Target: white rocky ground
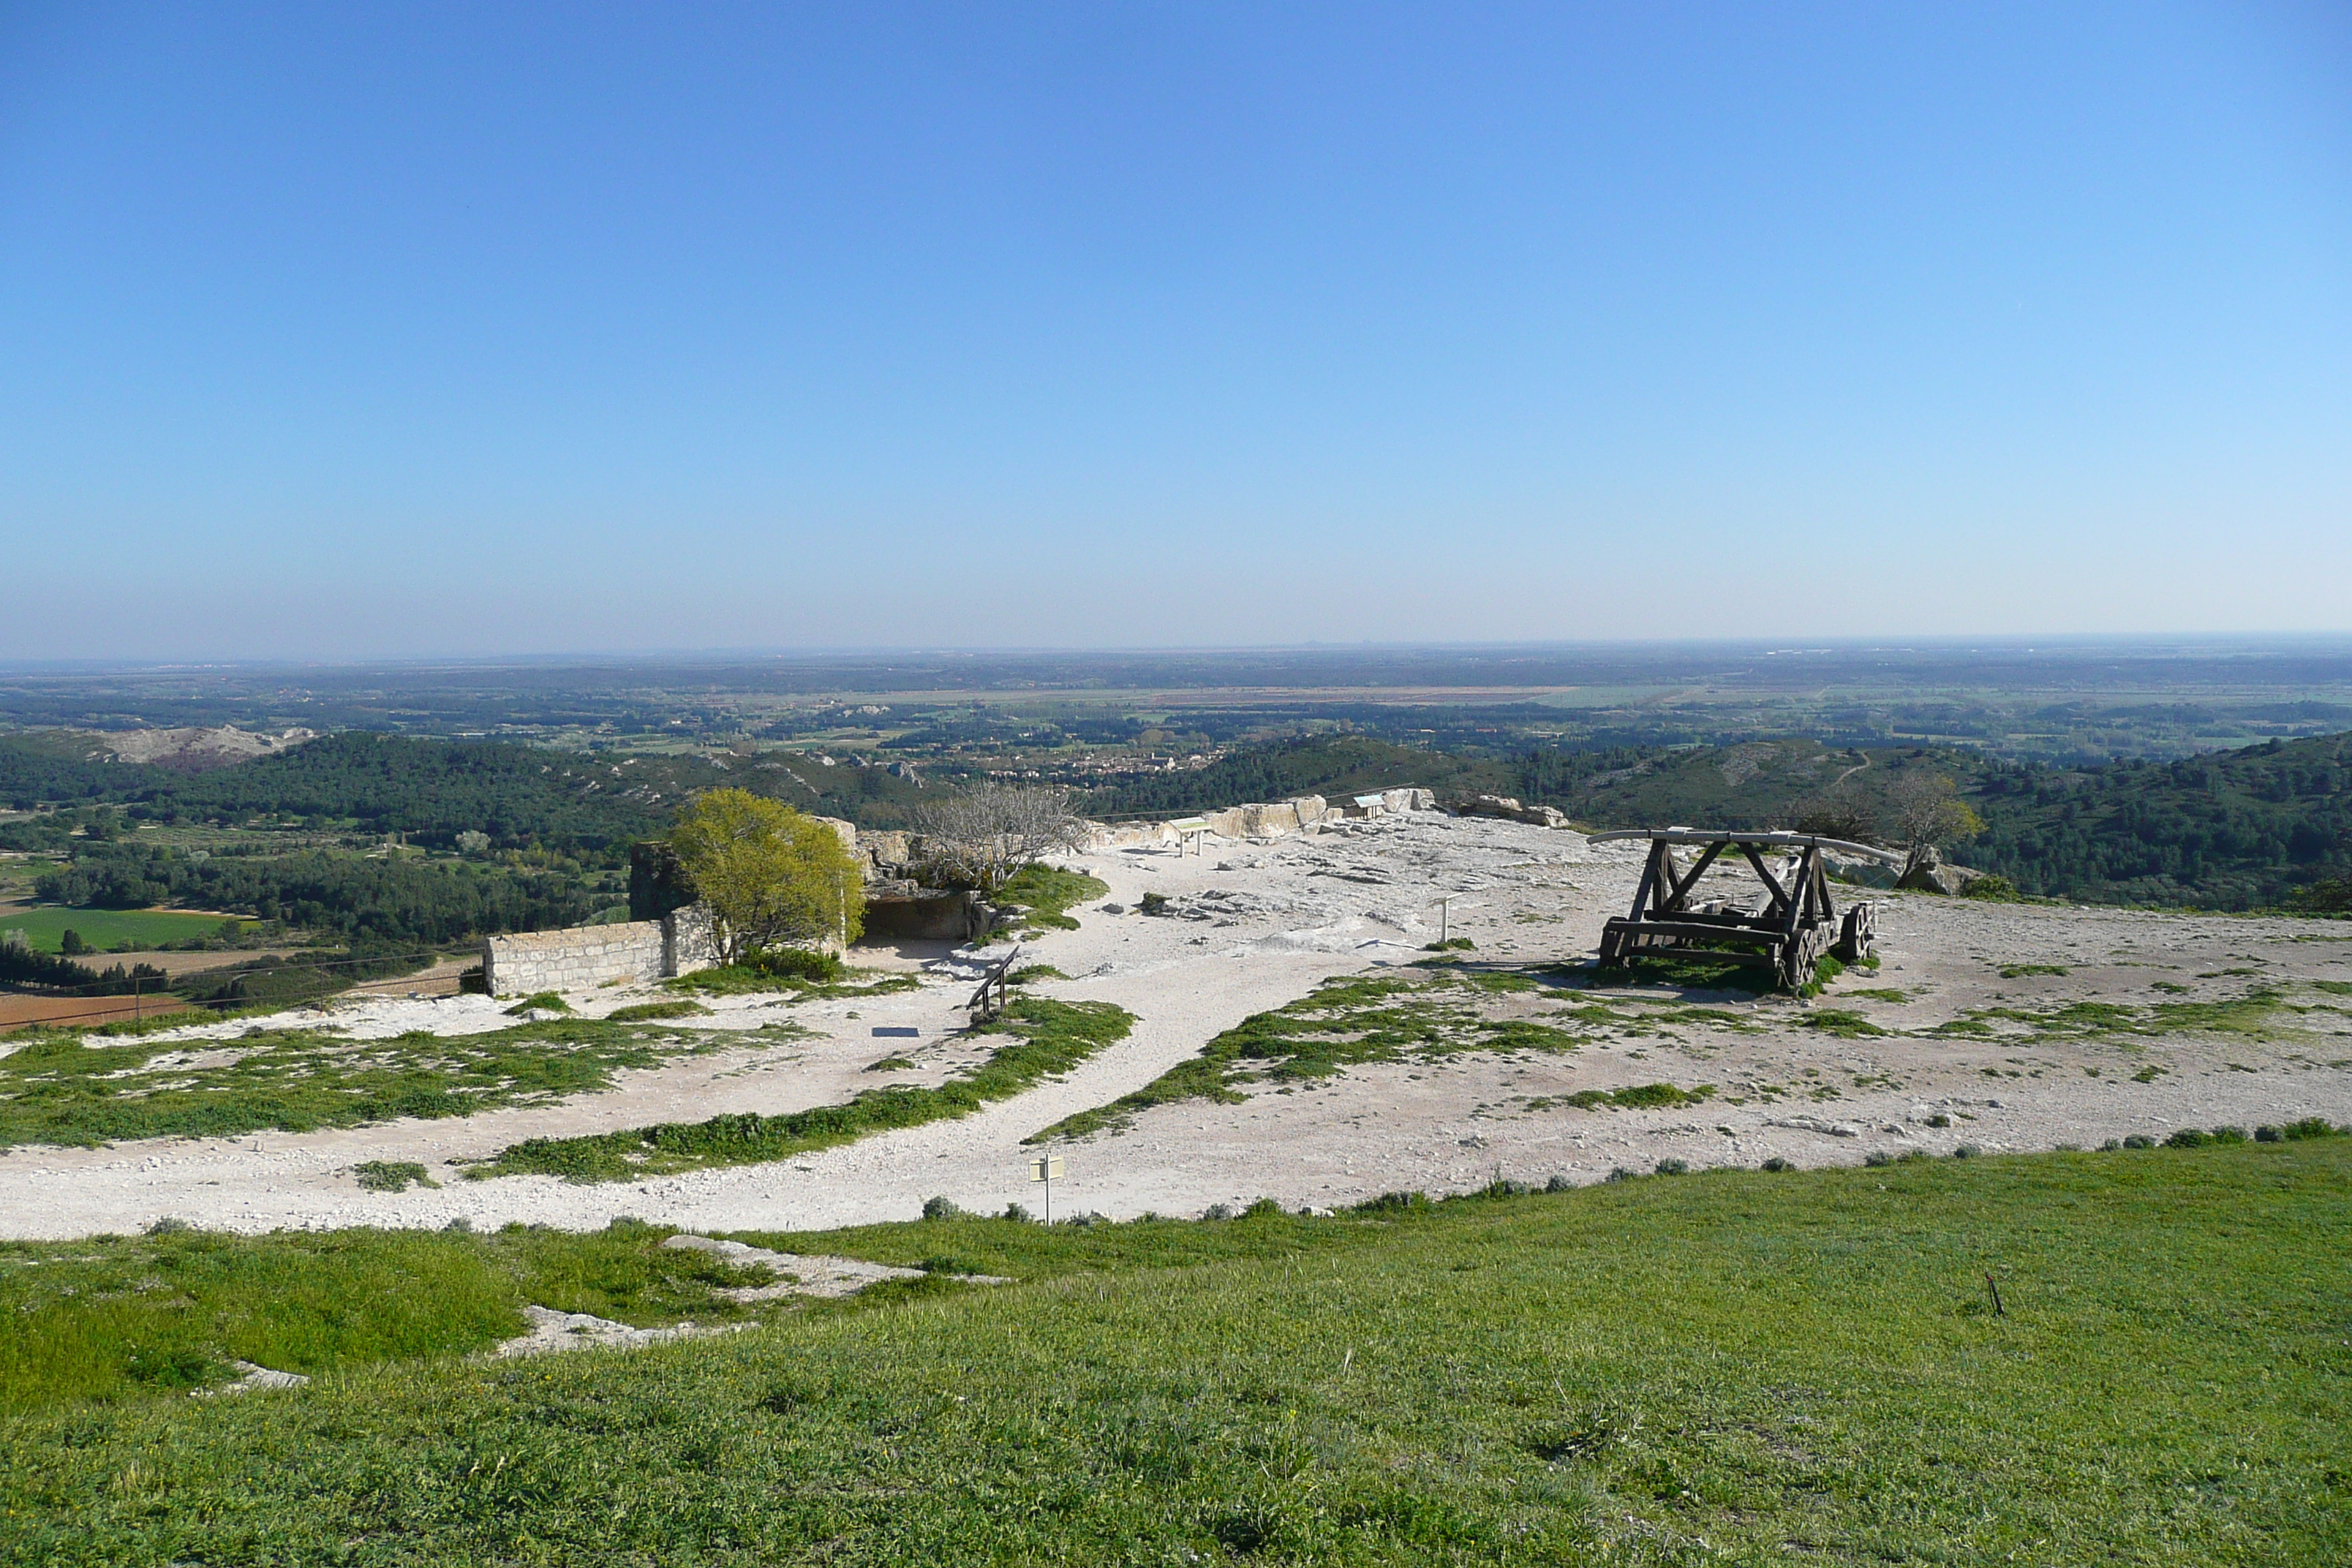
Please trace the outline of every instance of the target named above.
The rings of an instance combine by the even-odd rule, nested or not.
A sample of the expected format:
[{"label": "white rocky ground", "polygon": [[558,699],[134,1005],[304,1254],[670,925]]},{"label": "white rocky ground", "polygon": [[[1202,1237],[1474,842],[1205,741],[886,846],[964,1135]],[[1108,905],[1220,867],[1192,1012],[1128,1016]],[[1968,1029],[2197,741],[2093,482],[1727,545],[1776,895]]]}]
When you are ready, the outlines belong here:
[{"label": "white rocky ground", "polygon": [[[1594,1041],[1571,1053],[1472,1056],[1354,1069],[1318,1089],[1156,1109],[1127,1130],[1069,1144],[1055,1213],[1180,1214],[1268,1194],[1289,1205],[1333,1206],[1393,1190],[1459,1191],[1501,1177],[1590,1180],[1672,1156],[1698,1165],[1858,1163],[1870,1152],[2044,1149],[2172,1128],[2352,1118],[2352,997],[2319,984],[2352,982],[2352,924],[1991,904],[1880,894],[1882,970],[1846,977],[1817,1004],[1715,994],[1755,1032],[1694,1025]],[[1215,843],[1196,858],[1156,848],[1085,857],[1127,910],[1155,889],[1173,900],[1179,918],[1081,910],[1082,928],[1034,942],[1031,956],[1078,978],[1038,987],[1043,994],[1115,1001],[1140,1017],[1133,1034],[1064,1079],[975,1114],[775,1163],[595,1186],[533,1177],[466,1182],[448,1167],[524,1139],[835,1102],[881,1081],[936,1081],[984,1049],[954,1035],[970,983],[936,975],[919,991],[856,1001],[793,1004],[772,997],[721,999],[698,1025],[742,1030],[741,1048],[623,1075],[612,1091],[556,1106],[324,1132],[153,1142],[96,1150],[18,1149],[0,1158],[0,1235],[53,1237],[134,1229],[163,1215],[233,1229],[525,1221],[586,1229],[622,1215],[706,1231],[800,1228],[912,1217],[932,1194],[981,1211],[1042,1204],[1026,1178],[1028,1134],[1146,1084],[1232,1024],[1306,994],[1323,976],[1410,963],[1436,934],[1436,898],[1454,893],[1454,931],[1475,939],[1482,962],[1589,958],[1603,919],[1628,904],[1643,849],[1513,823],[1415,814],[1261,843]],[[1850,1009],[1893,1031],[1921,1031],[1973,1008],[2229,1001],[2259,985],[2284,996],[2266,1032],[2084,1039],[2012,1028],[2007,1039],[1846,1037],[1803,1026],[1811,1007]],[[358,1037],[493,1029],[511,1021],[487,998],[345,1003],[326,1020]],[[1528,1100],[1658,1081],[1717,1085],[1717,1099],[1678,1110],[1527,1110]],[[351,1167],[369,1160],[423,1161],[444,1184],[394,1194],[360,1190]],[[647,994],[619,987],[572,998],[592,1016]],[[236,1024],[186,1031],[195,1050],[232,1048]],[[886,1077],[864,1069],[890,1055],[919,1065]],[[2069,971],[2002,979],[2000,969],[2031,964]],[[1853,997],[1867,989],[1901,990],[1905,1001]],[[1598,992],[1563,992],[1558,1004],[1607,998]],[[811,1032],[758,1031],[781,1019]],[[1538,1016],[1553,999],[1513,1004]]]}]

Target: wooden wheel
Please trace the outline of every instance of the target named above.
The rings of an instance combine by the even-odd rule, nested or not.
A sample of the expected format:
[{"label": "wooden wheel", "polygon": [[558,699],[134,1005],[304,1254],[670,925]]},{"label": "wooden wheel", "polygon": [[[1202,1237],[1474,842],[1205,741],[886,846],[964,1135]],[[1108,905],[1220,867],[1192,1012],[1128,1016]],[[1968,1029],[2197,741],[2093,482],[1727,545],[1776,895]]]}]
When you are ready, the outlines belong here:
[{"label": "wooden wheel", "polygon": [[1850,906],[1845,913],[1841,938],[1834,952],[1842,963],[1857,964],[1868,960],[1874,948],[1874,910],[1869,902],[1863,902]]}]

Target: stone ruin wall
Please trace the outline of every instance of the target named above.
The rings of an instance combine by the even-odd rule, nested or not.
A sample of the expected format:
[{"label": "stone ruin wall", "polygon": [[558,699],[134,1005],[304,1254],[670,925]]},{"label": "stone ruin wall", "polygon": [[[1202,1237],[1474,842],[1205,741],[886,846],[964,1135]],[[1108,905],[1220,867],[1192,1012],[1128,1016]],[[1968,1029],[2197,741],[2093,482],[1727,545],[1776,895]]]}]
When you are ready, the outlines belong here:
[{"label": "stone ruin wall", "polygon": [[[1213,835],[1231,839],[1266,838],[1308,830],[1325,820],[1368,814],[1354,805],[1354,796],[1332,802],[1318,795],[1269,804],[1250,804],[1197,815]],[[1181,836],[1166,822],[1096,825],[1088,844],[1090,849],[1118,848],[1176,842]],[[1398,788],[1378,792],[1382,814],[1438,809],[1434,794],[1423,788]]]},{"label": "stone ruin wall", "polygon": [[658,920],[490,937],[484,942],[484,982],[490,995],[528,995],[538,992],[593,989],[610,983],[656,980],[711,967],[717,961],[709,911],[691,905]]}]

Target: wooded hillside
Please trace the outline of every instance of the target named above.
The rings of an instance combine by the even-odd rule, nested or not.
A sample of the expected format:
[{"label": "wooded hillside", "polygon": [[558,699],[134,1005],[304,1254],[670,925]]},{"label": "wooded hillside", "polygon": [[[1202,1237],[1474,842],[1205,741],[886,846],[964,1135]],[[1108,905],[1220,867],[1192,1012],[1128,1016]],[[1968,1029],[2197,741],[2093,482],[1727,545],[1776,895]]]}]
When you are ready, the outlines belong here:
[{"label": "wooded hillside", "polygon": [[1415,783],[1446,794],[1487,790],[1559,807],[1580,824],[1605,827],[1682,825],[1756,828],[1790,826],[1812,814],[1845,817],[1865,834],[1905,778],[1922,773],[1949,776],[1988,825],[1983,837],[1956,847],[1952,858],[2010,877],[2024,891],[2090,901],[2180,904],[2231,910],[2278,905],[2321,879],[2352,875],[2352,733],[2264,744],[2176,762],[2071,770],[2005,763],[1954,748],[1833,748],[1802,738],[1708,747],[1527,752],[1515,756],[1462,757],[1357,737],[1297,741],[1235,752],[1200,771],[1152,775],[1092,795],[1089,811],[1171,813],[1311,793],[1336,795]]}]

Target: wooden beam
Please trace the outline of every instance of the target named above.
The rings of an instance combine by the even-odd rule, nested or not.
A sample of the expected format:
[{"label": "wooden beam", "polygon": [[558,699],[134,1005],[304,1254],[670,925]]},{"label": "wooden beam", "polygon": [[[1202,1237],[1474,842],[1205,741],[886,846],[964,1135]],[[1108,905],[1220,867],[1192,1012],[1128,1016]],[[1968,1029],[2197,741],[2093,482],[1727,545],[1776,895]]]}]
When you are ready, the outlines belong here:
[{"label": "wooden beam", "polygon": [[1767,918],[1777,916],[1791,904],[1790,895],[1772,875],[1753,846],[1744,844],[1740,847],[1745,857],[1772,895],[1772,904],[1767,914]]},{"label": "wooden beam", "polygon": [[1692,921],[1664,921],[1653,919],[1641,921],[1610,922],[1623,937],[1630,939],[1650,936],[1703,942],[1747,941],[1777,947],[1788,940],[1785,933],[1777,930],[1706,924]]},{"label": "wooden beam", "polygon": [[1675,911],[1681,911],[1689,893],[1695,889],[1700,878],[1727,846],[1721,844],[1708,845],[1685,877],[1675,879],[1671,898],[1664,909]]},{"label": "wooden beam", "polygon": [[1659,857],[1664,851],[1664,846],[1654,843],[1635,894],[1630,918],[1637,921],[1643,918],[1647,903],[1653,892],[1657,876]]}]

